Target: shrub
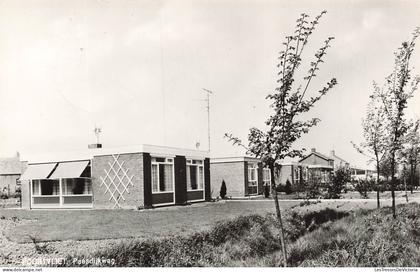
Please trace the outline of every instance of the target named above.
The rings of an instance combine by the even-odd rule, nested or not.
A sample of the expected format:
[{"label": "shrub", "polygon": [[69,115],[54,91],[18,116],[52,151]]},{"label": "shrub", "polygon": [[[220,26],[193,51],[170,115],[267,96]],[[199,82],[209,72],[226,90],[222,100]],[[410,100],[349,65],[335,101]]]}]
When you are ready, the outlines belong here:
[{"label": "shrub", "polygon": [[0,197],[0,199],[7,199],[10,197],[6,194],[1,194]]},{"label": "shrub", "polygon": [[320,179],[318,178],[311,178],[313,179],[309,179],[305,186],[306,198],[318,198],[321,194],[321,186]]},{"label": "shrub", "polygon": [[284,192],[285,190],[284,186],[285,187],[283,184],[280,183],[276,185],[276,191],[279,192]]},{"label": "shrub", "polygon": [[222,182],[220,192],[220,197],[223,199],[226,197],[227,191],[226,185],[224,180],[222,180]]},{"label": "shrub", "polygon": [[331,180],[327,185],[327,191],[326,198],[333,199],[339,199],[343,190],[345,187],[344,185],[348,182],[350,182],[351,178],[350,172],[347,169],[343,168],[338,168],[334,173]]},{"label": "shrub", "polygon": [[288,195],[292,193],[293,192],[292,190],[292,186],[289,180],[287,180],[285,185],[284,188],[284,192]]},{"label": "shrub", "polygon": [[368,196],[368,192],[371,191],[372,187],[372,185],[370,181],[366,180],[360,180],[355,184],[355,188],[363,198],[367,198]]},{"label": "shrub", "polygon": [[266,183],[264,187],[264,194],[265,198],[268,198],[270,195],[270,188],[269,184]]}]

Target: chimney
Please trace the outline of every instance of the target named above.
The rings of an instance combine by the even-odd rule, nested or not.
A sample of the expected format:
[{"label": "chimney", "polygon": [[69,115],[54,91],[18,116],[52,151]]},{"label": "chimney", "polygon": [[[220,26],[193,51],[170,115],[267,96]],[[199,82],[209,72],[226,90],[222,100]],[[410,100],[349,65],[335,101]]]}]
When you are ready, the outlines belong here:
[{"label": "chimney", "polygon": [[98,143],[94,144],[89,144],[88,147],[90,149],[97,149],[102,148],[102,144]]},{"label": "chimney", "polygon": [[332,150],[330,152],[330,157],[334,157],[335,156],[335,152],[336,151]]},{"label": "chimney", "polygon": [[316,152],[316,148],[311,148],[311,153],[312,153]]}]

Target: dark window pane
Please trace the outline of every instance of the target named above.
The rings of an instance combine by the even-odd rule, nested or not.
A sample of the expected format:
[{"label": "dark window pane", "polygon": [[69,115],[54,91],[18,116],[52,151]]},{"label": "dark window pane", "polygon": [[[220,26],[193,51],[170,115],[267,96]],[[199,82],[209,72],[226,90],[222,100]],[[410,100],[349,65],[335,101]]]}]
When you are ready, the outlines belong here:
[{"label": "dark window pane", "polygon": [[166,190],[165,185],[165,177],[164,164],[159,164],[159,179],[160,191],[164,191]]},{"label": "dark window pane", "polygon": [[190,174],[191,188],[192,190],[196,190],[197,188],[197,166],[190,166]]}]

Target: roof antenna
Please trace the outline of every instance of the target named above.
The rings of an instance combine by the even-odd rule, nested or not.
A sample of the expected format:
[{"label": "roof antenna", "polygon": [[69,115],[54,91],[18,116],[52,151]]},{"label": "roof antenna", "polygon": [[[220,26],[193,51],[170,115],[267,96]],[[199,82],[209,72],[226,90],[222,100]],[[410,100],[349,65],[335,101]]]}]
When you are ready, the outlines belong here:
[{"label": "roof antenna", "polygon": [[93,131],[95,133],[96,139],[96,144],[89,144],[88,147],[89,149],[102,148],[102,144],[99,142],[100,138],[99,137],[102,132],[102,128],[96,125],[95,126],[95,127]]}]

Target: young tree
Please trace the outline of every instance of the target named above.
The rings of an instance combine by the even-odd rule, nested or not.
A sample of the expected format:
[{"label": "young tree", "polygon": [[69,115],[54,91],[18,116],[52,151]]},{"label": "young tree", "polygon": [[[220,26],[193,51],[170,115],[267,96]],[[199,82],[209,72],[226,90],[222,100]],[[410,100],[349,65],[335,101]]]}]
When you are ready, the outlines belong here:
[{"label": "young tree", "polygon": [[298,20],[294,34],[290,36],[286,36],[286,40],[283,44],[284,48],[280,53],[278,67],[278,87],[266,97],[271,103],[272,115],[265,121],[266,129],[251,128],[248,137],[248,145],[243,144],[241,140],[231,134],[226,133],[225,137],[235,145],[242,146],[246,148],[248,154],[261,159],[265,166],[268,166],[271,171],[272,190],[276,211],[280,226],[282,250],[284,265],[287,266],[287,257],[281,215],[277,193],[275,189],[275,169],[279,167],[277,162],[286,157],[294,157],[302,155],[303,149],[300,150],[292,148],[292,144],[311,128],[321,121],[317,118],[313,118],[308,120],[303,120],[302,115],[308,112],[314,105],[318,101],[332,88],[337,84],[336,78],[332,78],[324,87],[320,89],[316,95],[312,97],[305,97],[306,94],[310,93],[310,83],[316,76],[320,66],[324,61],[325,56],[333,37],[327,38],[321,48],[316,52],[314,61],[310,62],[307,74],[299,85],[295,84],[296,71],[300,66],[302,62],[302,52],[306,47],[308,40],[326,11],[324,11],[310,22],[309,15],[302,13]]},{"label": "young tree", "polygon": [[395,62],[392,74],[387,77],[384,85],[381,89],[376,85],[375,94],[382,99],[387,119],[387,127],[386,127],[389,137],[388,141],[389,155],[391,163],[391,187],[392,205],[393,217],[396,218],[395,201],[395,192],[397,165],[397,154],[402,149],[403,139],[404,135],[407,133],[408,127],[405,117],[405,108],[406,110],[408,100],[413,96],[413,93],[417,88],[420,81],[420,76],[415,76],[412,80],[411,75],[410,61],[415,45],[415,41],[420,33],[420,28],[417,28],[413,34],[412,40],[408,42],[403,42],[402,45],[395,54]]},{"label": "young tree", "polygon": [[220,196],[223,200],[226,196],[227,192],[227,188],[224,180],[222,180],[222,182],[220,192]]},{"label": "young tree", "polygon": [[[386,118],[384,108],[381,99],[377,96],[371,94],[366,113],[366,118],[362,120],[363,134],[365,142],[359,145],[352,143],[355,148],[359,153],[363,154],[368,157],[371,161],[375,161],[376,170],[377,174],[376,180],[377,202],[377,208],[380,208],[380,163],[384,157],[386,153],[386,149],[387,145],[386,140],[386,123],[385,125]],[[376,83],[374,83],[374,87],[376,87]]]}]

